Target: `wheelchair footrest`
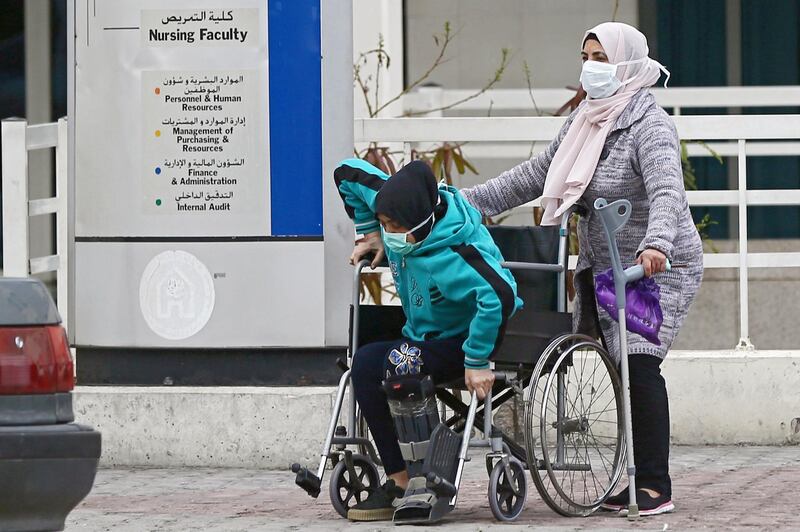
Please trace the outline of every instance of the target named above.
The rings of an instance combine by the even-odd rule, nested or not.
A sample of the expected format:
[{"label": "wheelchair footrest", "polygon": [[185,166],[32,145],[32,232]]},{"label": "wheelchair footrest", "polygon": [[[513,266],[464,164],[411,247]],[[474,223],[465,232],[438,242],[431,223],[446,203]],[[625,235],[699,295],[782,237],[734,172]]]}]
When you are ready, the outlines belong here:
[{"label": "wheelchair footrest", "polygon": [[457,468],[459,453],[462,441],[462,437],[443,423],[440,423],[434,430],[431,435],[430,441],[424,463],[422,476],[426,476],[430,473],[436,474],[437,476],[450,482],[454,482]]},{"label": "wheelchair footrest", "polygon": [[[433,509],[439,503],[431,493],[423,496],[418,495],[404,502],[394,511],[393,520],[394,524],[414,524],[431,523],[439,519],[434,517]],[[447,512],[441,512],[443,516]]]},{"label": "wheelchair footrest", "polygon": [[296,473],[295,483],[306,491],[311,497],[316,498],[319,496],[320,492],[321,480],[313,473],[306,468],[296,463],[292,465],[292,472]]},{"label": "wheelchair footrest", "polygon": [[455,482],[459,453],[461,449],[462,437],[441,422],[432,432],[421,474],[411,479],[405,495],[395,511],[393,521],[398,524],[431,523],[438,521],[451,511],[450,501],[457,492]]}]

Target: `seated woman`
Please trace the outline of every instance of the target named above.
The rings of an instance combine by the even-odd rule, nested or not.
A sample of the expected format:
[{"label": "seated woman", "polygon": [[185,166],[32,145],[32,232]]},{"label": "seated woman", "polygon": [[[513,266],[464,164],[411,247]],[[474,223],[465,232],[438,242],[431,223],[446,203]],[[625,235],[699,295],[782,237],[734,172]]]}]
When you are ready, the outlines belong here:
[{"label": "seated woman", "polygon": [[385,393],[381,386],[382,380],[399,375],[428,374],[437,382],[449,382],[463,374],[467,388],[483,399],[495,380],[489,362],[501,342],[506,322],[523,303],[516,295],[516,284],[510,272],[501,266],[502,256],[481,220],[480,214],[451,186],[438,186],[430,168],[421,161],[412,162],[390,177],[375,167],[359,159],[346,159],[335,171],[335,180],[349,216],[354,220],[357,233],[365,236],[356,243],[351,259],[353,264],[369,253],[374,252],[373,269],[383,258],[384,249],[407,320],[400,339],[366,345],[358,349],[353,361],[352,378],[354,393],[380,454],[388,481],[349,511],[348,518],[355,520],[392,519],[394,499],[402,496],[410,478],[397,439]]}]

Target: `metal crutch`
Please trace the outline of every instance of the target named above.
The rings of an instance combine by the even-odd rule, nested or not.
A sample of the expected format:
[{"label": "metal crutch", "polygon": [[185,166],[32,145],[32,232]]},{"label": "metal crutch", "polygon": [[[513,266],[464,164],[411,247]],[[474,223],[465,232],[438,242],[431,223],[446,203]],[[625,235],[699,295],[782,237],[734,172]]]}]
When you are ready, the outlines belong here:
[{"label": "metal crutch", "polygon": [[620,336],[620,348],[624,419],[624,425],[629,497],[628,518],[632,520],[639,518],[639,512],[636,496],[635,474],[636,470],[634,461],[631,413],[626,314],[625,310],[626,302],[626,284],[641,279],[644,275],[644,268],[640,265],[635,265],[627,269],[623,269],[616,241],[616,234],[627,222],[631,212],[631,203],[624,199],[615,201],[609,204],[604,198],[598,198],[594,204],[594,208],[601,217],[607,238],[613,274]]}]

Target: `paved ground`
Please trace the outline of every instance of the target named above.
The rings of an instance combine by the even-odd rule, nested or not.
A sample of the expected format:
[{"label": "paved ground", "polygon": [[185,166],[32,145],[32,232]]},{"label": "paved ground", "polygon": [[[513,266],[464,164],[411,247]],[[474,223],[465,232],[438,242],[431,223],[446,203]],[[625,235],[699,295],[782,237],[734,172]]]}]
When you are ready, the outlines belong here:
[{"label": "paved ground", "polygon": [[[800,447],[674,447],[672,465],[676,513],[633,522],[608,514],[598,514],[585,519],[570,519],[557,516],[544,505],[532,486],[525,511],[515,525],[502,525],[493,520],[486,498],[487,479],[480,460],[476,459],[469,464],[458,507],[437,530],[464,531],[513,530],[530,529],[560,531],[589,529],[594,530],[800,530]],[[384,530],[393,528],[391,524],[352,524],[338,517],[329,504],[326,491],[315,501],[293,485],[293,474],[285,472],[227,469],[112,469],[99,471],[94,491],[71,515],[67,523],[67,531],[133,531],[162,530],[174,531],[315,530]],[[423,528],[406,529],[413,532]]]}]

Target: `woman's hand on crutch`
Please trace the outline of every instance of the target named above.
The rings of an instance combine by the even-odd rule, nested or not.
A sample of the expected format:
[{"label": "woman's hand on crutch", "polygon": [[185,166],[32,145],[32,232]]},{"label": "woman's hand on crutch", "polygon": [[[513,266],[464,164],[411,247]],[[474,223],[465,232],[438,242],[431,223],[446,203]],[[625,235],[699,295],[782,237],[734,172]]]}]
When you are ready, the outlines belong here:
[{"label": "woman's hand on crutch", "polygon": [[655,274],[665,272],[667,269],[667,257],[662,252],[652,248],[647,248],[636,258],[636,263],[642,265],[644,269],[646,277],[650,277]]},{"label": "woman's hand on crutch", "polygon": [[470,392],[475,391],[479,400],[483,400],[491,390],[495,380],[495,375],[491,369],[465,369],[465,383],[468,391]]},{"label": "woman's hand on crutch", "polygon": [[365,256],[370,254],[374,254],[374,258],[371,263],[371,268],[374,269],[382,262],[385,254],[384,247],[380,231],[376,231],[365,235],[360,239],[356,240],[354,248],[350,258],[350,264],[355,265]]}]

